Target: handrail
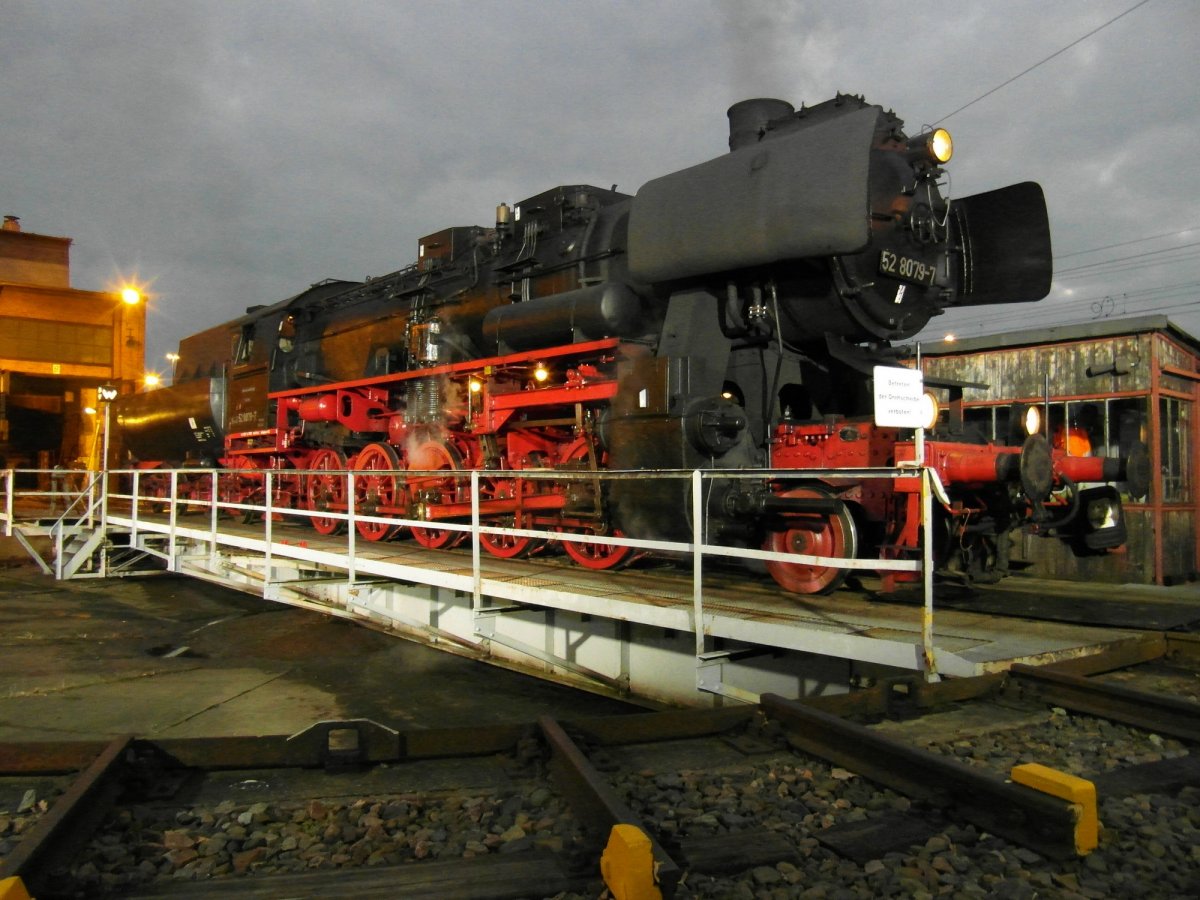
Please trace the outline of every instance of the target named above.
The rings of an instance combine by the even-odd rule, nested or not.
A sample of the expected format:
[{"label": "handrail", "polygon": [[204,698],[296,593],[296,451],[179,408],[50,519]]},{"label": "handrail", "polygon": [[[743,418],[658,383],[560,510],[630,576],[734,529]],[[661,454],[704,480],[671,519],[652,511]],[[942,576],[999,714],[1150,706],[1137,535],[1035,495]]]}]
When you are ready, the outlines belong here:
[{"label": "handrail", "polygon": [[[478,614],[489,587],[480,535],[508,535],[563,542],[590,543],[669,553],[693,561],[692,612],[698,668],[714,655],[706,650],[703,577],[706,557],[788,562],[859,570],[921,572],[925,601],[922,636],[925,677],[937,679],[932,626],[932,548],[924,540],[920,559],[870,559],[814,556],[707,543],[704,488],[717,480],[795,481],[828,478],[922,478],[922,519],[932,516],[929,468],[908,466],[882,468],[807,470],[748,469],[744,470],[567,471],[548,469],[502,470],[371,470],[371,477],[458,479],[470,485],[470,515],[462,520],[431,520],[375,516],[356,509],[356,480],[366,474],[355,470],[283,470],[186,468],[166,470],[125,469],[93,474],[87,486],[67,508],[70,512],[88,497],[74,528],[100,514],[102,528],[114,523],[131,530],[131,543],[144,533],[156,533],[168,539],[165,557],[172,569],[179,554],[180,531],[213,547],[233,544],[231,535],[221,533],[221,513],[261,516],[266,570],[270,571],[272,556],[288,557],[291,547],[275,544],[276,519],[312,519],[314,511],[302,506],[278,503],[275,489],[290,478],[300,485],[309,474],[345,478],[345,511],[320,511],[320,518],[345,521],[345,535],[328,535],[325,540],[341,541],[341,562],[352,585],[358,580],[356,557],[359,523],[376,523],[464,532],[470,537],[472,607]],[[486,522],[480,511],[480,479],[493,476],[534,481],[602,480],[607,481],[679,479],[690,498],[691,534],[687,542],[551,531],[539,528],[508,528]],[[222,499],[223,481],[249,478],[262,480],[261,503]],[[58,559],[55,576],[62,577],[62,549],[68,513],[62,515],[53,528]],[[179,519],[182,511],[209,509],[206,526],[193,525]],[[166,505],[169,515],[165,525],[145,516],[146,504]],[[154,475],[167,496],[142,496],[144,479]],[[6,473],[6,516],[17,494],[12,469]],[[128,505],[128,513],[111,507],[111,500]],[[124,480],[129,483],[128,494],[116,489]],[[191,493],[179,496],[186,485]]]}]

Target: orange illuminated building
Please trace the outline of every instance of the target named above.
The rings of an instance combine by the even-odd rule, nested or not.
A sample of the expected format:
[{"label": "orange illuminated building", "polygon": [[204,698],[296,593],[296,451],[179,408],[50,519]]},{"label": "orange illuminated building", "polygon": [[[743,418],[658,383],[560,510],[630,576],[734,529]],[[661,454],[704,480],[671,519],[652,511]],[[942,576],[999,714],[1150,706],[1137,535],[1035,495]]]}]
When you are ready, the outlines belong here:
[{"label": "orange illuminated building", "polygon": [[23,231],[16,216],[5,216],[0,232],[0,467],[49,468],[59,465],[70,468],[95,465],[98,420],[96,388],[105,383],[117,385],[123,394],[136,389],[144,373],[146,304],[123,299],[121,291],[86,291],[70,287],[69,258],[71,239]]}]

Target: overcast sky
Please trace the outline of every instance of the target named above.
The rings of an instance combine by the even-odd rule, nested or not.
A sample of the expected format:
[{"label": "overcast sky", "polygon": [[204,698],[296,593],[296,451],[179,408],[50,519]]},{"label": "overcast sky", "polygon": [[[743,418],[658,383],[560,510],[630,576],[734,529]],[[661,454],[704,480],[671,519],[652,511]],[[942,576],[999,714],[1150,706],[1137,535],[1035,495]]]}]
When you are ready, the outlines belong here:
[{"label": "overcast sky", "polygon": [[[151,285],[147,367],[157,369],[182,336],[294,294],[325,277],[357,279],[394,270],[414,260],[418,237],[449,225],[492,224],[495,207],[564,183],[616,184],[630,194],[647,180],[726,152],[728,106],[743,98],[766,96],[813,104],[847,91],[897,111],[913,134],[926,124],[943,123],[955,137],[950,194],[964,196],[1022,180],[1040,181],[1049,201],[1057,275],[1052,296],[1038,305],[966,311],[937,320],[935,331],[969,334],[1162,311],[1200,335],[1200,0],[1011,0],[902,3],[725,0],[507,2],[212,0],[181,2],[0,0],[0,213],[18,215],[27,231],[72,237],[72,286],[102,291],[131,276]],[[1136,5],[1128,14],[1075,45],[1068,46]]]}]

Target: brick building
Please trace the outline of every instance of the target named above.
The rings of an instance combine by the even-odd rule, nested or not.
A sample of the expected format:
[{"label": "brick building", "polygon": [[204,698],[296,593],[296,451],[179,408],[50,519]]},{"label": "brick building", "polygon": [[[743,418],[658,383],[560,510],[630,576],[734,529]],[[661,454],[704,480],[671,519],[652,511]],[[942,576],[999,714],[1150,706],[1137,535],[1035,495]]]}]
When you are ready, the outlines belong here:
[{"label": "brick building", "polygon": [[69,254],[71,239],[25,232],[15,216],[6,216],[0,232],[0,456],[9,467],[48,468],[58,465],[73,467],[82,460],[96,462],[97,428],[97,386],[107,383],[117,385],[123,393],[138,389],[143,376],[145,348],[145,303],[124,301],[121,291],[88,291],[70,287]]}]

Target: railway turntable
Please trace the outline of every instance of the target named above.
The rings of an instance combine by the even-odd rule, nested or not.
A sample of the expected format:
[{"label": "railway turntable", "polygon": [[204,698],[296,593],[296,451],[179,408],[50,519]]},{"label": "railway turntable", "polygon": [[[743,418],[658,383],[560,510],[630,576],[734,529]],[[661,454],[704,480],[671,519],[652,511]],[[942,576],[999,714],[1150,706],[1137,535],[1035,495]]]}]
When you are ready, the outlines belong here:
[{"label": "railway turntable", "polygon": [[[158,559],[169,571],[217,582],[273,600],[344,617],[443,649],[605,693],[679,705],[720,704],[719,697],[750,701],[766,691],[802,697],[847,690],[853,683],[915,671],[930,679],[972,676],[1005,670],[1014,663],[1041,664],[1090,655],[1137,636],[1141,629],[996,614],[997,593],[987,595],[988,609],[972,609],[955,595],[955,608],[938,607],[931,623],[922,607],[872,598],[870,574],[854,579],[858,589],[805,597],[781,594],[771,580],[707,563],[699,580],[687,567],[662,563],[634,566],[619,572],[589,570],[554,558],[501,559],[467,549],[432,551],[414,542],[355,542],[345,536],[319,536],[281,520],[246,524],[206,517],[115,513],[109,525],[124,532],[130,546]],[[1161,601],[1179,618],[1200,619],[1200,602],[1183,597]],[[931,635],[931,659],[924,642]]]}]

